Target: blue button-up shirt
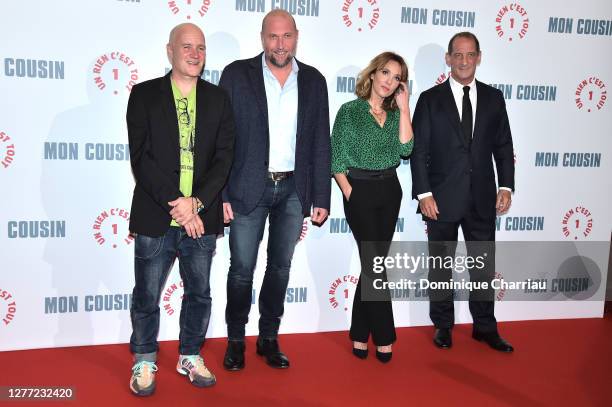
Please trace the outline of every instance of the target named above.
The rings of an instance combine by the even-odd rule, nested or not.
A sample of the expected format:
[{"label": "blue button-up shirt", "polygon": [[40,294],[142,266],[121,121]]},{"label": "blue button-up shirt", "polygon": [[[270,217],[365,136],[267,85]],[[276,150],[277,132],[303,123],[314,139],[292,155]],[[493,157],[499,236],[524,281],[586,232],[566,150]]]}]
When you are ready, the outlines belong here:
[{"label": "blue button-up shirt", "polygon": [[283,87],[278,81],[268,66],[264,54],[262,54],[262,61],[263,75],[267,101],[269,133],[270,150],[269,155],[269,172],[280,172],[293,171],[295,166],[295,154],[297,127],[298,93],[297,77],[299,68],[294,58],[292,60],[292,70]]}]

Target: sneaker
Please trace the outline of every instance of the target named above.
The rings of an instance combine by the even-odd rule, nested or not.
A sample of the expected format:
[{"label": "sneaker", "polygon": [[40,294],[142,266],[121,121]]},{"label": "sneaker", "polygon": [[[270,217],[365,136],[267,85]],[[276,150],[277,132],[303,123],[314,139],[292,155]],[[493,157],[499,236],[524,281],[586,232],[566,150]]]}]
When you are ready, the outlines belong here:
[{"label": "sneaker", "polygon": [[146,361],[142,361],[134,364],[132,368],[132,376],[130,382],[130,388],[133,393],[138,396],[149,396],[153,394],[155,390],[155,373],[158,369],[155,363]]},{"label": "sneaker", "polygon": [[210,372],[204,364],[203,358],[199,355],[181,355],[177,364],[177,372],[182,375],[188,376],[192,384],[198,387],[208,387],[213,385],[217,382],[214,374]]}]

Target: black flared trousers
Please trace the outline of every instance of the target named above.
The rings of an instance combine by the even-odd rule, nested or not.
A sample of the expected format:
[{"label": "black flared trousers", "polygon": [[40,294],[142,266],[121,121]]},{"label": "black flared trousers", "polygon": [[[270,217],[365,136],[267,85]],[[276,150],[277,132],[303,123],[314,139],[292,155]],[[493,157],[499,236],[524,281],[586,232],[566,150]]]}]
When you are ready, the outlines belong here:
[{"label": "black flared trousers", "polygon": [[373,272],[373,256],[387,256],[396,226],[402,197],[402,190],[398,179],[396,175],[378,178],[352,178],[349,172],[348,177],[352,190],[349,200],[344,199],[345,216],[358,246],[361,264],[361,273],[354,297],[350,333],[351,340],[361,342],[367,342],[371,333],[374,345],[381,346],[389,345],[395,341],[396,337],[391,300],[388,290],[377,289],[372,285],[375,279],[382,279],[386,281],[386,272],[378,273]]}]

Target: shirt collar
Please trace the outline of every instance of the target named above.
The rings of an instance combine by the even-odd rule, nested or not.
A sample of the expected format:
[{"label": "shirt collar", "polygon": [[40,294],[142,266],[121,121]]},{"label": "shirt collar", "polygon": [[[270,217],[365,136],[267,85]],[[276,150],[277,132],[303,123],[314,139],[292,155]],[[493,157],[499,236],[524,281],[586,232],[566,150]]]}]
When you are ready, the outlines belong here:
[{"label": "shirt collar", "polygon": [[[262,55],[262,68],[265,72],[266,70],[271,73],[271,71],[267,63],[265,56],[265,52],[263,52]],[[299,67],[295,58],[294,56],[291,61],[292,68],[292,72],[297,74],[298,70],[299,72]]]},{"label": "shirt collar", "polygon": [[475,78],[467,85],[463,85],[457,81],[450,75],[449,81],[452,88],[453,88],[462,92],[464,90],[462,90],[464,86],[468,86],[470,87],[470,91],[475,90],[476,82]]},{"label": "shirt collar", "polygon": [[195,96],[197,87],[197,83],[193,87],[188,95],[184,96],[182,94],[175,82],[171,78],[171,87],[173,92],[173,96],[177,99],[186,98],[189,100],[195,100]]}]

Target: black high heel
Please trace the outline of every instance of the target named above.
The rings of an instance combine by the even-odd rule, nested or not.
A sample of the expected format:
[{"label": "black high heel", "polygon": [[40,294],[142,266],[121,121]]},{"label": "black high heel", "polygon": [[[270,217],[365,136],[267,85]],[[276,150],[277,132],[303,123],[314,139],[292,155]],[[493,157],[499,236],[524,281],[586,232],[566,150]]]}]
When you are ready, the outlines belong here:
[{"label": "black high heel", "polygon": [[381,352],[377,350],[376,353],[376,357],[379,361],[383,363],[387,363],[391,361],[392,357],[392,352]]},{"label": "black high heel", "polygon": [[353,347],[352,349],[353,355],[361,359],[366,359],[368,355],[368,349],[360,349]]}]

